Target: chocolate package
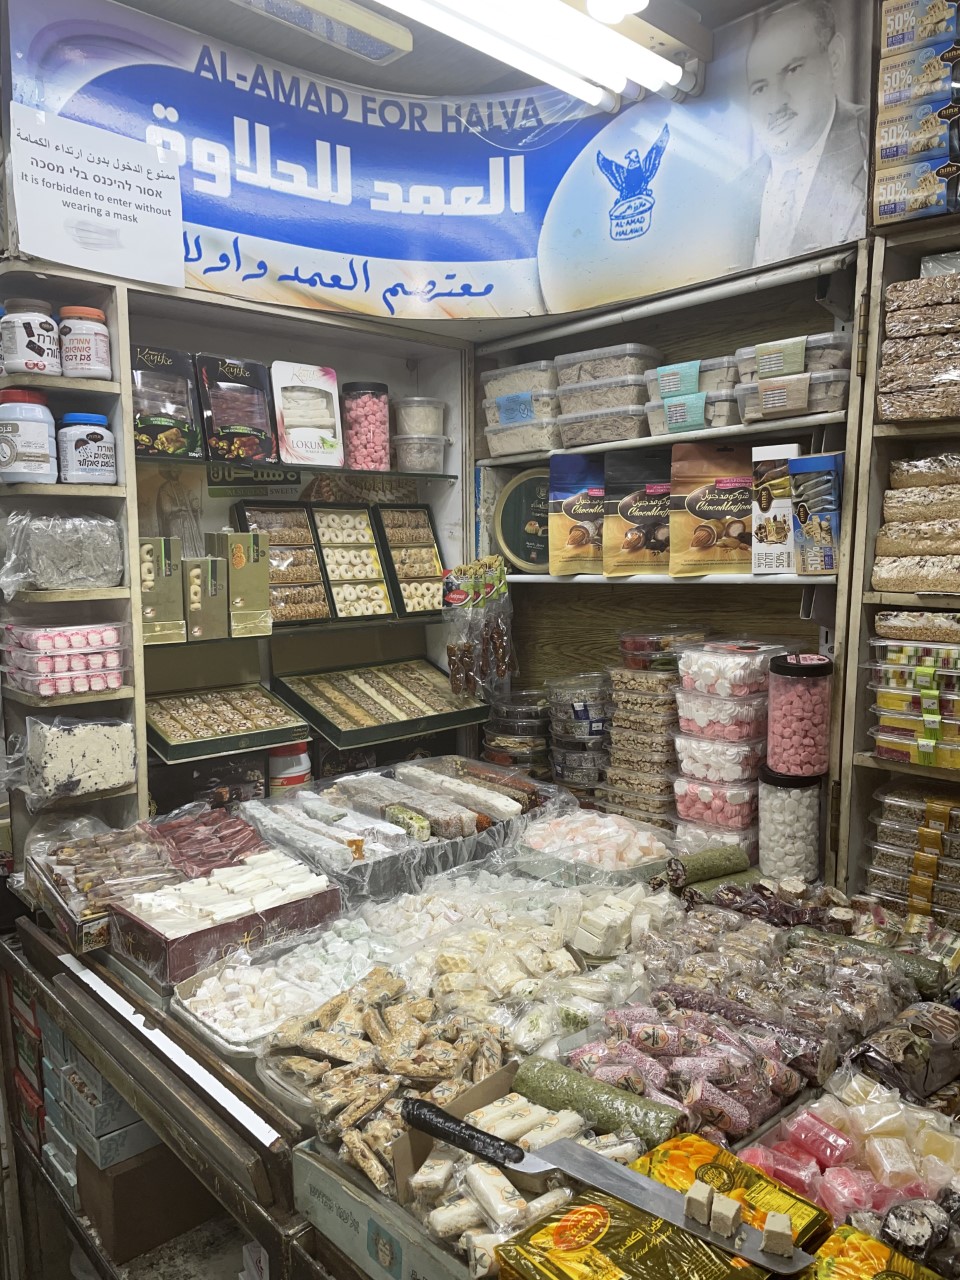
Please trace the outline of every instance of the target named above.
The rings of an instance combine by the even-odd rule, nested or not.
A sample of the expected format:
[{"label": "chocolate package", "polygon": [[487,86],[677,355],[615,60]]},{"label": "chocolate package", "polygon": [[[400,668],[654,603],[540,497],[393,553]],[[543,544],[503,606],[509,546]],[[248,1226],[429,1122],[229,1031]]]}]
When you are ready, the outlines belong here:
[{"label": "chocolate package", "polygon": [[276,462],[279,457],[273,423],[269,373],[265,366],[253,361],[199,353],[195,359],[200,402],[203,413],[203,427],[209,458],[214,461]]},{"label": "chocolate package", "polygon": [[679,577],[729,573],[750,573],[752,564],[752,512],[753,478],[750,448],[725,444],[676,444],[672,452],[670,514],[670,575]]},{"label": "chocolate package", "polygon": [[550,495],[548,525],[550,575],[600,574],[603,570],[604,474],[604,460],[602,455],[580,455],[573,454],[550,458]]},{"label": "chocolate package", "polygon": [[890,1086],[922,1100],[960,1078],[960,1011],[939,1003],[918,1003],[907,1008],[885,1027],[875,1032],[860,1044],[851,1059],[860,1070]]},{"label": "chocolate package", "polygon": [[609,452],[605,457],[605,511],[603,531],[603,573],[612,577],[667,572],[669,565],[670,537],[670,489],[671,449],[641,449]]},{"label": "chocolate package", "polygon": [[185,352],[143,344],[134,344],[131,348],[132,394],[135,452],[138,456],[155,457],[200,458],[204,456],[201,428],[201,418],[192,356]]}]

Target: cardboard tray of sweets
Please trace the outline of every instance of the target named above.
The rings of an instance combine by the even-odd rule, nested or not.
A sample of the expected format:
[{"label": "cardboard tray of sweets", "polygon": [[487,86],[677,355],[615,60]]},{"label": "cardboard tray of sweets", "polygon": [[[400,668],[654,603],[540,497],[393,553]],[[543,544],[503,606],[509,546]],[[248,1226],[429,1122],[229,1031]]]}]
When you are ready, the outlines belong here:
[{"label": "cardboard tray of sweets", "polygon": [[[275,694],[258,683],[203,691],[211,694],[235,692],[256,689],[275,701],[282,702],[284,710],[290,713],[291,723],[283,726],[240,733],[192,739],[187,742],[171,742],[147,719],[146,730],[148,746],[158,758],[167,764],[171,764],[232,754],[301,742],[309,737],[309,726],[297,717],[286,699],[277,699]],[[189,689],[182,692],[157,695],[157,700],[182,696],[195,696],[198,690]]]},{"label": "cardboard tray of sweets", "polygon": [[39,903],[73,953],[77,955],[106,947],[110,940],[110,915],[106,910],[80,919],[75,915],[44,868],[31,858],[27,860],[25,874],[27,890]]},{"label": "cardboard tray of sweets", "polygon": [[320,925],[340,914],[342,907],[340,890],[332,885],[311,896],[204,928],[180,937],[169,939],[125,907],[118,904],[111,913],[111,948],[131,967],[156,983],[177,983],[191,977],[218,957],[226,957],[241,948],[251,951]]},{"label": "cardboard tray of sweets", "polygon": [[489,707],[475,700],[467,700],[464,705],[450,711],[372,726],[345,729],[332,722],[317,706],[293,690],[287,681],[300,678],[321,677],[339,673],[369,670],[414,662],[440,670],[422,657],[399,662],[381,661],[360,666],[346,666],[323,670],[298,672],[272,678],[271,689],[334,746],[341,748],[362,747],[401,740],[421,735],[481,724],[489,717]]},{"label": "cardboard tray of sweets", "polygon": [[[381,561],[387,573],[390,590],[394,599],[398,616],[421,619],[425,622],[438,621],[442,615],[441,610],[427,611],[411,611],[406,608],[401,589],[403,582],[415,582],[419,579],[401,579],[395,563],[393,552],[400,549],[403,544],[398,543],[394,546],[389,542],[382,512],[419,510],[425,513],[432,535],[432,548],[437,560],[438,572],[430,577],[442,580],[443,564],[436,527],[429,504],[412,503],[396,504],[380,503],[372,508],[374,523],[381,551]],[[427,549],[427,543],[410,543],[411,546]]]}]

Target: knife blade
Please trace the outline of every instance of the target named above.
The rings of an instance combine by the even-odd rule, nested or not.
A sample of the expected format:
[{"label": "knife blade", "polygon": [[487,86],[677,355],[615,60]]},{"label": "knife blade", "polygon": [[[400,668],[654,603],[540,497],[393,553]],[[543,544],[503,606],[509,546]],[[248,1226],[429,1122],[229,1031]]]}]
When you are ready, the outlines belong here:
[{"label": "knife blade", "polygon": [[556,1172],[565,1174],[589,1187],[602,1191],[669,1223],[730,1255],[740,1257],[776,1275],[792,1277],[814,1262],[814,1258],[795,1246],[791,1258],[765,1252],[762,1247],[762,1232],[743,1223],[731,1237],[722,1236],[687,1216],[684,1209],[684,1198],[681,1193],[620,1165],[573,1141],[563,1140],[549,1144],[534,1153],[485,1133],[420,1099],[405,1099],[402,1105],[402,1117],[410,1126],[507,1171],[531,1177],[540,1177]]}]

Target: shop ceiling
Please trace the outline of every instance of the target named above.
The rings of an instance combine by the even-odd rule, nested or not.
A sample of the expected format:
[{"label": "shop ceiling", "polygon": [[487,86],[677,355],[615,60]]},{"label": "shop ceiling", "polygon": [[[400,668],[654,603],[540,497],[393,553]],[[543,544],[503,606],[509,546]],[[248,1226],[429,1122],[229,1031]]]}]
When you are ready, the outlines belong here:
[{"label": "shop ceiling", "polygon": [[[163,0],[122,0],[129,7],[177,23],[215,39],[258,52],[267,59],[286,63],[318,76],[361,85],[378,91],[406,93],[420,96],[487,92],[519,87],[524,81],[519,72],[415,22],[399,20],[413,32],[414,51],[385,66],[377,66],[319,41],[305,38],[303,33],[228,0]],[[706,25],[713,29],[761,7],[759,0],[684,0],[701,14]],[[361,0],[372,10],[398,22],[397,14],[371,0]]]}]

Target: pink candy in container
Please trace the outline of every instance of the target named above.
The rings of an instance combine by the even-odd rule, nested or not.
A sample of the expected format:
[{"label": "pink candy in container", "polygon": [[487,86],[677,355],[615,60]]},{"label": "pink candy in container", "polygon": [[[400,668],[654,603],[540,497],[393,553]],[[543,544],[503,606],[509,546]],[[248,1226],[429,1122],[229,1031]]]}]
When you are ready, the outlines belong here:
[{"label": "pink candy in container", "polygon": [[777,773],[788,776],[819,776],[829,771],[830,716],[833,664],[829,659],[818,654],[791,654],[774,657],[770,664],[768,765]]},{"label": "pink candy in container", "polygon": [[831,1215],[836,1223],[843,1223],[851,1213],[873,1211],[878,1194],[884,1191],[869,1172],[851,1167],[832,1167],[825,1171],[818,1189],[818,1200]]},{"label": "pink candy in container", "polygon": [[732,641],[708,641],[703,644],[684,648],[679,655],[679,671],[684,689],[727,698],[740,698],[767,691],[770,661],[774,656],[786,652],[782,646]]},{"label": "pink candy in container", "polygon": [[346,468],[356,470],[385,471],[390,469],[389,408],[388,385],[377,382],[347,382],[342,386],[343,408],[343,431]]},{"label": "pink candy in container", "polygon": [[725,698],[681,689],[676,691],[676,700],[681,731],[693,737],[735,742],[763,739],[767,732],[767,696],[762,695],[740,698]]},{"label": "pink candy in container", "polygon": [[55,627],[43,627],[9,623],[3,629],[6,645],[11,648],[17,647],[43,653],[51,652],[80,651],[86,652],[100,648],[116,648],[127,641],[129,634],[129,624],[96,624]]},{"label": "pink candy in container", "polygon": [[739,1151],[739,1159],[809,1199],[814,1198],[819,1180],[819,1171],[815,1161],[811,1158],[800,1160],[789,1154],[771,1147],[756,1145]]},{"label": "pink candy in container", "polygon": [[852,1160],[856,1152],[856,1147],[852,1139],[811,1112],[805,1110],[788,1117],[783,1123],[783,1130],[791,1142],[813,1156],[822,1169],[834,1168]]},{"label": "pink candy in container", "polygon": [[724,828],[740,830],[750,827],[756,820],[758,809],[758,788],[756,783],[724,784],[703,782],[681,777],[674,781],[674,790],[678,814],[682,819],[705,822]]}]

